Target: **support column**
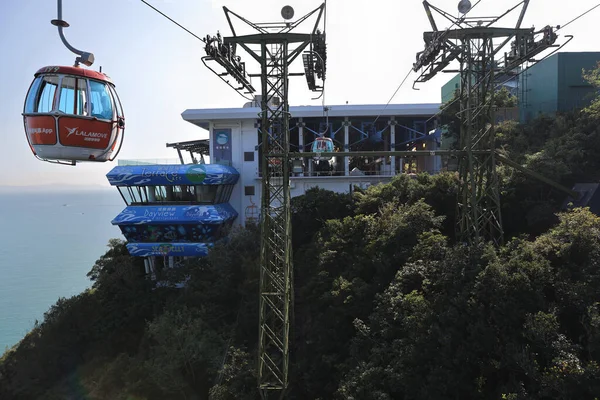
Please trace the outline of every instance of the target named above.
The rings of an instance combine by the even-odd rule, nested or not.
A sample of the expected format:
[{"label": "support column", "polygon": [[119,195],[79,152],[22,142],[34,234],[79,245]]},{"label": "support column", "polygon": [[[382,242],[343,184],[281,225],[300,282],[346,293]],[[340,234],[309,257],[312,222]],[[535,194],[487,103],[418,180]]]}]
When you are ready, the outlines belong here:
[{"label": "support column", "polygon": [[[390,119],[390,149],[391,151],[395,151],[395,131],[396,123],[395,118],[393,115]],[[391,175],[394,176],[396,175],[396,157],[392,155],[391,160]]]},{"label": "support column", "polygon": [[[304,126],[303,118],[299,118],[299,121],[297,125],[298,127],[298,134],[299,152],[304,152]],[[302,158],[303,172],[299,175],[301,176],[305,176],[304,169],[305,171],[305,160],[306,159]]]},{"label": "support column", "polygon": [[[348,117],[345,117],[344,122],[344,152],[349,152],[349,131],[350,123]],[[349,176],[349,157],[344,157],[344,176]]]},{"label": "support column", "polygon": [[[387,160],[387,156],[383,156],[381,165],[380,170],[380,175],[387,175],[386,170],[387,172],[387,167],[388,163]],[[385,134],[385,130],[383,130],[382,133],[382,137],[384,144],[384,151],[389,151],[390,144],[390,140],[389,139]],[[390,126],[390,124],[388,120],[388,129]],[[375,129],[377,129],[376,126]]]}]

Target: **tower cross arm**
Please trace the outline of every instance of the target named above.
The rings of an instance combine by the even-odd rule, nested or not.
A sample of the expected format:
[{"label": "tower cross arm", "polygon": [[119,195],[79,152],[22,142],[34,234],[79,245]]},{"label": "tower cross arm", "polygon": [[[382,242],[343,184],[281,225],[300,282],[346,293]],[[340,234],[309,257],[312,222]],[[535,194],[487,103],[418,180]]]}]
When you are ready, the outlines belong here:
[{"label": "tower cross arm", "polygon": [[237,44],[241,43],[248,44],[259,44],[264,43],[268,44],[285,42],[290,43],[294,43],[310,41],[312,36],[311,34],[295,33],[271,33],[269,34],[255,34],[240,36],[226,37],[223,39],[225,44]]},{"label": "tower cross arm", "polygon": [[[524,35],[531,33],[531,29],[525,29],[521,28],[517,29],[513,28],[479,27],[474,27],[470,28],[466,28],[452,29],[444,32],[444,39],[448,39],[453,40],[457,39],[459,40],[471,37],[488,37],[492,38],[509,37],[517,35]],[[425,42],[433,41],[440,33],[435,31],[425,32],[424,37]]]}]

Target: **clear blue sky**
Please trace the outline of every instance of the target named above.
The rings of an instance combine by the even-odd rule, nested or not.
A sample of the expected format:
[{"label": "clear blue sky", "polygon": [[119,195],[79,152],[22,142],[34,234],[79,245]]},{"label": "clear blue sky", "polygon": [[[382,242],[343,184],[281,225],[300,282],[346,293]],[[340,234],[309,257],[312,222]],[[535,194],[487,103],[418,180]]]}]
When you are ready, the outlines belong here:
[{"label": "clear blue sky", "polygon": [[[101,67],[115,82],[126,113],[127,126],[125,142],[118,158],[174,158],[176,153],[165,148],[165,143],[207,137],[207,132],[182,120],[180,113],[189,108],[240,107],[245,101],[203,66],[200,60],[204,53],[202,43],[161,16],[138,0],[63,0],[63,18],[72,25],[65,30],[67,38],[74,47],[95,53],[94,69]],[[369,2],[354,0],[328,0],[327,27],[329,51],[326,100],[328,104],[385,104],[414,61],[416,52],[423,49],[422,34],[429,26],[420,0],[376,0]],[[0,66],[0,117],[4,149],[0,162],[0,185],[40,185],[44,184],[107,185],[105,175],[116,163],[87,163],[72,167],[53,165],[36,160],[27,145],[21,115],[24,98],[36,70],[45,65],[71,65],[76,57],[64,47],[49,20],[56,18],[56,0],[1,0],[0,5],[0,48],[2,55]],[[321,1],[309,0],[286,1],[274,0],[150,0],[154,5],[201,37],[219,30],[226,37],[229,32],[221,7],[225,5],[253,21],[278,21],[281,7],[287,4],[293,5],[298,16],[318,6]],[[524,25],[542,27],[547,24],[562,24],[596,4],[598,0],[576,0],[562,8],[546,0],[532,0]],[[577,35],[565,51],[600,51],[594,31],[600,12],[599,8],[559,33]],[[440,102],[440,86],[451,77],[441,73],[440,76],[413,92],[411,79],[396,96],[393,103]],[[304,78],[291,78],[291,101],[292,105],[319,104],[305,88]],[[516,4],[516,0],[483,0],[472,15],[487,15],[501,12]],[[434,4],[453,13],[459,0],[432,0]],[[439,26],[446,26],[440,19]]]}]

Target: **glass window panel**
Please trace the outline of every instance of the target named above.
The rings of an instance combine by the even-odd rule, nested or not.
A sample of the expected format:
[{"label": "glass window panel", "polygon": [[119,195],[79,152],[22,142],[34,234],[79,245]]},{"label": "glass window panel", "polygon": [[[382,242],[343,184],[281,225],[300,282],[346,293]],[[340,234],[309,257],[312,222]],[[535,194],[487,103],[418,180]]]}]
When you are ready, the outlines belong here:
[{"label": "glass window panel", "polygon": [[221,196],[220,203],[223,203],[228,201],[229,197],[229,191],[230,185],[227,185],[223,187],[222,195]]},{"label": "glass window panel", "polygon": [[228,202],[234,188],[234,185],[199,185],[195,186],[187,185],[170,185],[168,186],[143,186],[119,187],[119,190],[128,205],[135,204],[185,203],[210,204],[218,204]]},{"label": "glass window panel", "polygon": [[84,79],[77,79],[77,85],[76,90],[77,94],[76,111],[75,109],[77,115],[88,115],[87,108],[87,81]]},{"label": "glass window panel", "polygon": [[194,196],[191,189],[193,187],[186,185],[182,185],[180,186],[181,192],[181,200],[184,201],[188,202],[190,201],[194,201]]},{"label": "glass window panel", "polygon": [[143,203],[148,203],[145,187],[137,187],[137,198],[139,199],[138,202]]},{"label": "glass window panel", "polygon": [[151,203],[157,202],[156,190],[156,186],[149,186],[145,188],[147,189],[146,190],[148,198],[148,202]]},{"label": "glass window panel", "polygon": [[231,191],[231,185],[226,185],[224,188],[222,200],[221,202],[223,203],[228,201]]},{"label": "glass window panel", "polygon": [[33,112],[47,113],[53,110],[55,94],[57,89],[58,83],[58,76],[44,76],[41,83],[39,95],[36,102],[36,106]]},{"label": "glass window panel", "polygon": [[172,186],[173,194],[173,201],[181,201],[182,199],[182,193],[181,186],[175,185],[176,186]]},{"label": "glass window panel", "polygon": [[108,87],[113,97],[113,102],[116,106],[117,116],[122,117],[124,117],[124,115],[121,103],[117,93],[115,89],[112,85],[108,85]]},{"label": "glass window panel", "polygon": [[158,202],[162,202],[166,201],[167,196],[166,195],[166,190],[165,186],[156,186],[155,189],[155,193],[156,201]]},{"label": "glass window panel", "polygon": [[62,80],[59,99],[58,110],[64,113],[69,114],[75,114],[75,90],[76,78],[64,76]]},{"label": "glass window panel", "polygon": [[100,119],[104,119],[113,120],[113,106],[110,94],[106,84],[98,81],[90,80],[90,93],[91,115]]},{"label": "glass window panel", "polygon": [[198,185],[196,188],[196,202],[203,204],[214,204],[215,197],[216,191],[216,186],[211,186]]},{"label": "glass window panel", "polygon": [[173,186],[167,186],[165,187],[166,191],[166,201],[170,202],[175,201],[174,192]]},{"label": "glass window panel", "polygon": [[219,204],[222,203],[222,197],[224,188],[225,187],[221,185],[217,187],[217,189],[215,199],[215,204]]},{"label": "glass window panel", "polygon": [[127,187],[118,187],[118,189],[125,201],[127,205],[130,205],[132,202],[132,197],[129,189],[131,188]]},{"label": "glass window panel", "polygon": [[130,193],[132,198],[132,203],[140,203],[139,194],[136,187],[130,187],[129,190]]},{"label": "glass window panel", "polygon": [[41,83],[43,78],[38,76],[33,82],[28,93],[26,100],[25,108],[24,113],[32,113],[35,111],[35,107],[36,99],[39,93]]}]

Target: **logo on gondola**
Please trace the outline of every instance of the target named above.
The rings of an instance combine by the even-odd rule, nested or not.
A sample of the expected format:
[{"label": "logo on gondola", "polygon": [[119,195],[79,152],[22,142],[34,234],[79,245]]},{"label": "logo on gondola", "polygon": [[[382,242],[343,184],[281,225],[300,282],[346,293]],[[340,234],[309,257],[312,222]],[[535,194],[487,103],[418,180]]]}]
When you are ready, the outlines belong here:
[{"label": "logo on gondola", "polygon": [[79,127],[72,128],[64,127],[66,128],[68,132],[67,137],[69,137],[74,133],[75,133],[78,128]]},{"label": "logo on gondola", "polygon": [[108,133],[95,132],[79,131],[78,128],[79,127],[71,128],[65,126],[66,130],[68,131],[67,138],[74,134],[76,136],[80,136],[84,137],[84,141],[100,142],[103,139],[108,139]]}]

